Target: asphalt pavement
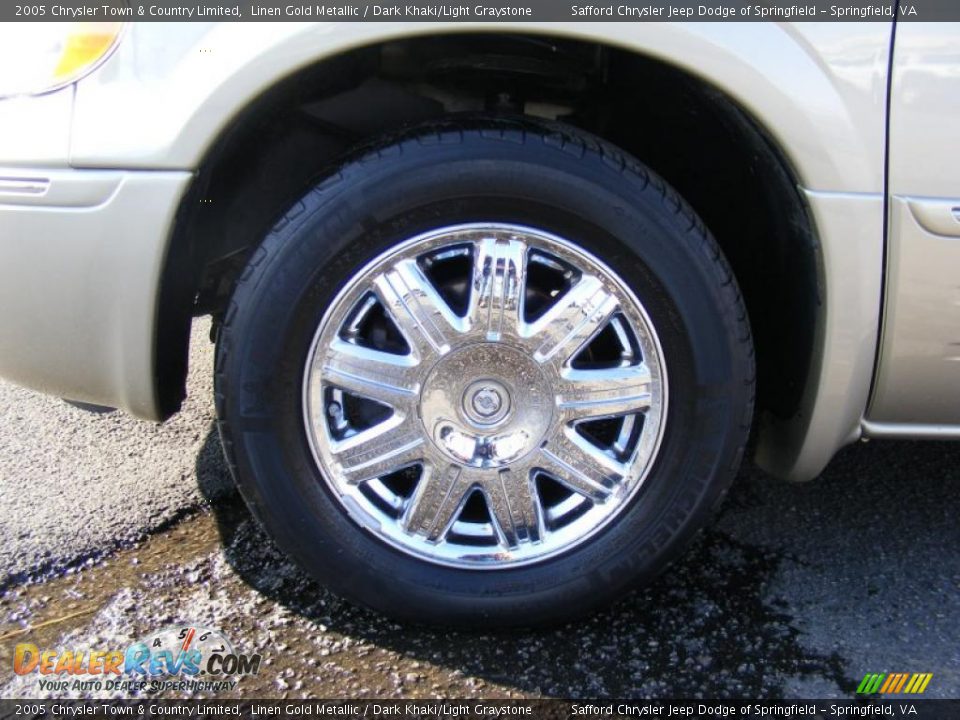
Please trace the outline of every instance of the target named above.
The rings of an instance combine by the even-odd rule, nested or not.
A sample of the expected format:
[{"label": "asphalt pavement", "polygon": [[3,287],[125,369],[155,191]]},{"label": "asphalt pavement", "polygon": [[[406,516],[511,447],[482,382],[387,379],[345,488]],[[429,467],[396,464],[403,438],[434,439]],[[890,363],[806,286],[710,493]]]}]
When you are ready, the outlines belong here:
[{"label": "asphalt pavement", "polygon": [[41,646],[121,647],[160,628],[182,622],[220,629],[237,648],[264,655],[262,670],[233,688],[199,695],[277,697],[681,697],[850,698],[865,672],[933,672],[925,697],[960,697],[960,444],[875,442],[846,448],[815,482],[797,485],[777,482],[749,465],[743,469],[715,524],[652,587],[634,592],[591,618],[548,631],[493,634],[405,627],[340,601],[289,563],[245,512],[224,466],[213,422],[210,349],[205,322],[195,328],[187,404],[181,414],[161,427],[116,413],[93,416],[56,400],[0,383],[0,646],[0,697],[42,697],[35,674],[18,677],[8,671],[14,643],[31,641]]},{"label": "asphalt pavement", "polygon": [[[232,481],[221,461],[220,449],[209,441],[213,421],[212,382],[213,345],[209,342],[209,322],[197,322],[193,333],[188,398],[181,412],[163,425],[136,420],[120,412],[97,415],[74,407],[57,398],[47,397],[0,381],[0,529],[6,542],[0,543],[0,588],[34,575],[88,561],[176,522],[222,492],[232,492]],[[203,476],[203,490],[197,479]]]}]

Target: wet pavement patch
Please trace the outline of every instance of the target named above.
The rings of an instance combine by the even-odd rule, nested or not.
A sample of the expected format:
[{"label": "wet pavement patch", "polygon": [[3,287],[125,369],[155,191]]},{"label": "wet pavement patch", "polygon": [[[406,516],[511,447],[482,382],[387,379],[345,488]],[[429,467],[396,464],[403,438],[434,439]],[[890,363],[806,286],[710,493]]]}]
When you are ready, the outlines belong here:
[{"label": "wet pavement patch", "polygon": [[[651,588],[631,594],[606,611],[550,631],[487,634],[401,627],[374,613],[347,605],[307,577],[281,555],[236,500],[217,507],[217,522],[208,514],[189,520],[95,566],[43,584],[27,585],[8,592],[0,601],[6,627],[62,620],[14,637],[7,636],[0,650],[0,666],[10,667],[12,643],[28,640],[42,647],[55,644],[120,648],[164,625],[185,621],[219,628],[240,649],[261,653],[266,661],[258,676],[244,678],[236,696],[300,695],[610,697],[666,696],[701,697],[778,697],[783,690],[775,679],[794,674],[816,674],[844,684],[839,658],[811,656],[799,646],[788,615],[764,600],[764,589],[782,561],[776,554],[741,545],[720,532],[711,532]],[[36,676],[29,676],[3,690],[36,694]],[[222,546],[219,531],[226,526],[232,529]]]},{"label": "wet pavement patch", "polygon": [[[957,695],[960,659],[946,623],[915,627],[914,616],[954,621],[960,612],[957,557],[955,476],[944,447],[907,445],[915,462],[940,468],[916,494],[912,507],[889,508],[910,545],[943,545],[940,555],[901,572],[929,579],[924,589],[911,594],[909,607],[896,604],[904,589],[884,578],[860,577],[856,586],[886,608],[876,623],[911,626],[910,633],[891,633],[884,647],[859,643],[858,606],[849,602],[851,567],[867,566],[854,540],[871,543],[879,530],[870,520],[901,481],[892,449],[853,448],[816,485],[794,486],[779,483],[750,468],[741,474],[714,527],[698,537],[690,550],[649,588],[631,593],[603,612],[548,631],[485,633],[402,626],[336,598],[290,563],[259,529],[235,494],[219,496],[208,510],[159,531],[146,540],[46,582],[9,587],[1,597],[0,667],[10,668],[14,643],[29,642],[42,646],[126,648],[132,641],[176,622],[219,628],[238,650],[264,656],[259,675],[244,678],[227,697],[611,697],[766,698],[818,696],[850,697],[863,672],[914,669],[882,665],[919,639],[928,650],[920,670],[933,671],[936,696]],[[2,696],[37,697],[37,676],[6,676]],[[887,564],[899,548],[891,541],[885,551]]]}]

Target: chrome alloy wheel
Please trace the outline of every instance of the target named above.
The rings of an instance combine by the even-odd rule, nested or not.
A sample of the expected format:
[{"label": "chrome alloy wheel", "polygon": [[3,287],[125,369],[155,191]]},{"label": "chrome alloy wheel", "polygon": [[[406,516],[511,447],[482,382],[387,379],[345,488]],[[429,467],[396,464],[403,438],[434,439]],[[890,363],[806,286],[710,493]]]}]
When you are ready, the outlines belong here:
[{"label": "chrome alloy wheel", "polygon": [[321,321],[308,355],[304,376],[304,418],[311,449],[333,494],[357,524],[401,551],[441,565],[473,569],[514,567],[551,557],[583,543],[625,509],[642,484],[656,457],[666,417],[667,377],[659,341],[643,306],[614,272],[584,250],[563,239],[536,229],[502,223],[449,226],[408,240],[364,266],[336,296]]}]

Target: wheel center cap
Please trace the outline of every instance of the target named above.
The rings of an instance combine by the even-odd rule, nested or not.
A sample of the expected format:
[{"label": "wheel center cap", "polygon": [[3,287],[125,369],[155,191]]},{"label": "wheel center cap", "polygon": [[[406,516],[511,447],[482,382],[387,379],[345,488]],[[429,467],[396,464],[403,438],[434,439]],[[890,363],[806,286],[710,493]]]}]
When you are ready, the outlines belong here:
[{"label": "wheel center cap", "polygon": [[[554,395],[538,363],[521,350],[499,343],[477,343],[450,353],[438,362],[425,381],[420,400],[420,415],[427,432],[437,447],[449,458],[458,464],[482,468],[502,467],[524,456],[537,446],[552,422]],[[521,391],[523,395],[522,403],[516,401]]]},{"label": "wheel center cap", "polygon": [[470,422],[482,426],[489,426],[497,423],[504,419],[509,413],[511,406],[510,393],[503,384],[495,380],[487,379],[473,382],[463,394],[463,407],[465,415]]}]

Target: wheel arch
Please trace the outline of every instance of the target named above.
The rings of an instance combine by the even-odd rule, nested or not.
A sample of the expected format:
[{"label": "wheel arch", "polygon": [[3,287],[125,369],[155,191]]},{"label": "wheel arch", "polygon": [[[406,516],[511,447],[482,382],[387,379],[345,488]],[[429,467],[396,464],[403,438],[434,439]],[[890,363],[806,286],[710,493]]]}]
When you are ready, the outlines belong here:
[{"label": "wheel arch", "polygon": [[[760,409],[774,426],[809,423],[811,387],[816,385],[826,291],[821,241],[801,187],[872,188],[870,161],[863,158],[843,169],[840,161],[852,153],[826,147],[827,139],[817,135],[819,119],[787,97],[775,74],[743,69],[748,58],[728,42],[721,46],[710,28],[673,28],[667,35],[681,34],[683,41],[671,48],[666,37],[641,48],[626,38],[591,37],[592,30],[553,27],[548,37],[523,28],[523,37],[574,45],[626,63],[638,72],[635,86],[686,99],[683,128],[713,128],[712,140],[729,138],[725,156],[740,158],[737,172],[716,183],[704,182],[689,153],[678,162],[666,158],[675,145],[656,142],[642,130],[664,128],[676,118],[662,112],[654,125],[637,121],[643,102],[626,114],[596,113],[575,123],[633,152],[676,186],[714,231],[744,289],[758,348]],[[293,200],[315,174],[358,139],[330,125],[331,102],[320,120],[285,111],[303,100],[341,98],[331,112],[348,121],[376,95],[397,100],[395,83],[357,92],[375,74],[385,47],[485,36],[440,34],[433,28],[418,28],[413,38],[354,32],[322,58],[301,56],[303,39],[297,35],[288,65],[238,99],[224,124],[198,119],[223,100],[214,97],[197,110],[183,137],[190,138],[171,159],[197,169],[196,179],[183,202],[171,240],[160,290],[155,360],[158,400],[163,416],[176,411],[184,395],[190,316],[224,311],[222,302],[252,245],[223,244],[236,231],[253,233],[268,228],[271,214]],[[844,102],[807,48],[791,40],[788,51],[803,69],[805,83],[836,104],[832,113],[842,129],[853,121]],[[766,456],[797,456],[805,442],[803,430],[757,434]],[[394,126],[436,111],[437,98],[406,94]],[[263,197],[263,179],[286,161],[299,164],[287,183],[273,186],[269,201]],[[791,339],[775,328],[771,309],[788,311],[798,330]],[[751,182],[754,202],[746,202],[743,192],[731,192],[730,182]],[[737,215],[753,226],[749,243],[737,237]],[[818,451],[828,459],[845,438],[831,438],[832,447]],[[810,139],[823,144],[815,153],[801,152]],[[719,80],[736,64],[735,84]],[[693,69],[696,47],[707,60]],[[230,218],[231,209],[245,219]],[[253,148],[257,161],[248,163]]]}]

